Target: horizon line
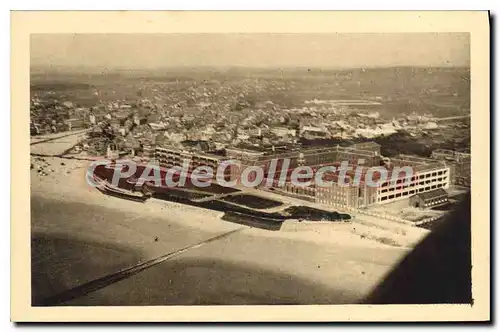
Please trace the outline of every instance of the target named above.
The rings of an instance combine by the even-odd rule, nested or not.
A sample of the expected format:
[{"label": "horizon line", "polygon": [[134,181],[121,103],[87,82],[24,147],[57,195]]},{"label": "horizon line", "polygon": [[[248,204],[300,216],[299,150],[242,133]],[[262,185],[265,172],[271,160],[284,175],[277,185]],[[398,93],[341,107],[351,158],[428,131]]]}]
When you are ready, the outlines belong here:
[{"label": "horizon line", "polygon": [[470,65],[433,65],[429,66],[415,65],[403,65],[379,66],[375,65],[361,66],[347,66],[343,67],[329,66],[309,66],[305,65],[291,66],[257,66],[235,65],[226,65],[228,66],[215,65],[211,66],[207,65],[186,65],[168,66],[140,67],[130,67],[118,66],[110,67],[102,65],[32,65],[29,70],[44,69],[51,69],[55,70],[60,69],[71,69],[75,70],[88,69],[114,71],[146,71],[163,69],[167,70],[180,69],[189,69],[193,70],[200,69],[216,69],[220,70],[237,69],[282,70],[304,70],[302,69],[331,70],[380,69],[403,68],[436,69],[446,68],[447,69],[470,69]]}]

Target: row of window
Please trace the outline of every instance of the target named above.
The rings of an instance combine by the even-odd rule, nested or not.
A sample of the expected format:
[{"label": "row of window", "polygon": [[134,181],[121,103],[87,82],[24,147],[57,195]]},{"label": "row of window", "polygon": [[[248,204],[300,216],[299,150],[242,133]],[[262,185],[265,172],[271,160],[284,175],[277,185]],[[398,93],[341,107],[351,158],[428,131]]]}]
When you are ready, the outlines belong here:
[{"label": "row of window", "polygon": [[436,184],[438,185],[429,186],[424,188],[420,188],[417,190],[411,190],[398,193],[389,195],[382,196],[377,199],[378,202],[380,202],[397,198],[409,196],[413,195],[418,193],[425,192],[439,188],[445,187],[444,186],[444,184]]},{"label": "row of window", "polygon": [[431,206],[440,204],[444,203],[448,201],[447,199],[442,199],[433,201],[430,202],[425,204],[425,206]]},{"label": "row of window", "polygon": [[[419,180],[428,179],[432,177],[447,175],[448,171],[449,170],[441,170],[443,171],[438,171],[430,173],[424,174],[419,174],[421,175],[411,177],[411,182],[413,182]],[[404,182],[406,180],[404,179],[398,179],[395,184],[399,184]],[[388,186],[390,182],[386,182],[382,184],[382,187],[384,187]],[[444,177],[439,177],[442,178],[447,178],[446,176]]]},{"label": "row of window", "polygon": [[215,163],[219,161],[213,159],[199,156],[188,156],[170,155],[166,156],[166,155],[157,153],[156,156],[158,159],[169,160],[182,160],[186,159],[195,160],[199,161],[198,160]]},{"label": "row of window", "polygon": [[290,186],[286,186],[285,189],[286,191],[299,194],[306,194],[315,193],[315,189],[310,187],[305,187],[305,188]]},{"label": "row of window", "polygon": [[322,191],[323,195],[326,196],[340,196],[344,197],[348,195],[347,194],[346,192],[326,192]]},{"label": "row of window", "polygon": [[328,196],[318,195],[318,197],[326,198],[330,200],[338,200],[336,201],[340,200],[342,201],[346,200],[347,197],[342,195],[332,195]]},{"label": "row of window", "polygon": [[397,187],[391,187],[386,189],[382,189],[380,193],[392,192],[396,190],[400,190],[405,189],[410,187],[411,188],[417,186],[422,186],[438,182],[445,182],[449,179],[447,177],[443,177],[441,178],[437,178],[419,182],[417,183],[411,183],[408,185],[401,186]]},{"label": "row of window", "polygon": [[347,205],[347,203],[345,202],[338,203],[340,202],[334,202],[330,200],[317,200],[316,202],[320,204],[333,205],[331,206],[346,207]]}]

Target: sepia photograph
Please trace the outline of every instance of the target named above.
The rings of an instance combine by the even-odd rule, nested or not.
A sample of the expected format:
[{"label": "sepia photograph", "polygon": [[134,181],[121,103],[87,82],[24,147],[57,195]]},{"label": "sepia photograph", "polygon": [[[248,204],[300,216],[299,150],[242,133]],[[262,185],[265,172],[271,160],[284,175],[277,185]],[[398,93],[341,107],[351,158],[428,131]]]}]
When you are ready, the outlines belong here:
[{"label": "sepia photograph", "polygon": [[[474,273],[489,274],[489,261],[473,265],[472,233],[479,232],[473,243],[483,242],[482,253],[489,253],[489,230],[480,230],[471,224],[489,224],[489,169],[472,168],[473,162],[489,164],[489,98],[475,105],[471,81],[488,85],[488,68],[474,75],[473,54],[487,55],[488,48],[473,52],[473,35],[469,30],[427,29],[351,31],[248,31],[180,32],[167,28],[163,31],[55,31],[31,30],[23,39],[26,55],[24,107],[15,111],[27,114],[14,119],[29,144],[29,152],[20,149],[22,163],[29,160],[29,174],[18,172],[29,181],[18,208],[27,221],[22,243],[12,243],[27,252],[23,262],[29,287],[22,299],[33,310],[99,307],[194,308],[289,308],[316,305],[373,307],[379,305],[424,305],[460,305],[464,310],[488,306],[489,278],[482,296],[475,292]],[[473,204],[483,204],[481,221],[471,217]],[[487,29],[487,13],[469,12],[470,18],[480,18]],[[475,119],[482,124],[483,134],[472,134]],[[452,13],[441,12],[438,17],[454,19]],[[445,319],[432,307],[437,320]],[[476,179],[483,178],[482,188]]]}]

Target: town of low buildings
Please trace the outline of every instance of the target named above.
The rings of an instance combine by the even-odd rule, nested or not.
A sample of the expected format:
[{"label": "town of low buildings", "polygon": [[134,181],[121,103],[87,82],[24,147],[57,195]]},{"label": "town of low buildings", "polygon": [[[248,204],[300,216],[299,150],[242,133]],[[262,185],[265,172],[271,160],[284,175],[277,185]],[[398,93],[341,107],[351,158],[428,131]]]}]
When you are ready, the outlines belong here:
[{"label": "town of low buildings", "polygon": [[426,193],[440,192],[453,186],[470,187],[470,154],[451,150],[435,150],[429,159],[404,154],[389,159],[381,155],[381,145],[370,141],[347,146],[305,147],[299,143],[300,138],[308,140],[364,138],[391,134],[403,129],[411,134],[412,130],[433,130],[445,127],[444,123],[431,121],[431,116],[410,115],[400,119],[382,120],[378,112],[344,113],[345,108],[353,103],[328,101],[311,101],[302,109],[284,109],[271,102],[256,104],[254,110],[249,104],[223,98],[224,102],[216,109],[216,103],[201,102],[191,107],[182,103],[158,105],[145,98],[135,103],[116,101],[84,108],[65,101],[61,102],[34,97],[31,106],[31,133],[38,134],[49,131],[62,131],[88,128],[91,138],[83,147],[91,154],[104,155],[112,159],[127,156],[137,157],[145,161],[156,158],[162,167],[182,166],[185,160],[190,160],[190,170],[200,166],[216,167],[226,160],[238,160],[242,167],[229,167],[225,175],[229,180],[239,179],[242,170],[250,166],[260,166],[267,172],[273,160],[278,160],[278,169],[284,159],[289,160],[288,170],[301,166],[317,168],[346,161],[352,166],[357,166],[361,159],[364,167],[384,166],[390,174],[394,167],[410,166],[413,170],[411,178],[404,184],[402,180],[381,182],[377,187],[368,186],[362,173],[360,184],[343,186],[334,181],[328,186],[318,186],[314,181],[307,187],[295,186],[291,181],[288,173],[284,184],[278,186],[275,178],[270,188],[262,185],[257,188],[329,206],[356,209],[407,199]]}]

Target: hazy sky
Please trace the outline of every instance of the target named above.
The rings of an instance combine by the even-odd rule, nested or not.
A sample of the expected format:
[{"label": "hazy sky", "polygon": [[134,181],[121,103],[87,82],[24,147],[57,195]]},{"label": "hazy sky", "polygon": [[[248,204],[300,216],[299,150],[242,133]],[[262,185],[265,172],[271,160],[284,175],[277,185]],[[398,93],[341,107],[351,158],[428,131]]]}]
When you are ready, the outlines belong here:
[{"label": "hazy sky", "polygon": [[153,34],[59,34],[31,35],[31,63],[33,67],[50,65],[57,66],[85,66],[115,68],[146,68],[178,66],[238,66],[261,67],[290,67],[299,66],[322,67],[362,67],[385,66],[469,66],[470,54],[469,33],[395,33],[391,34]]}]

